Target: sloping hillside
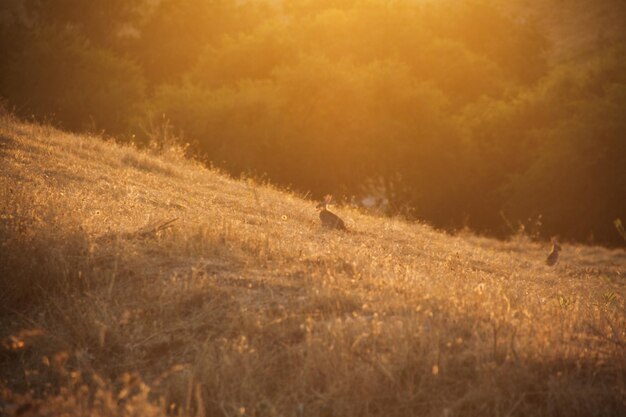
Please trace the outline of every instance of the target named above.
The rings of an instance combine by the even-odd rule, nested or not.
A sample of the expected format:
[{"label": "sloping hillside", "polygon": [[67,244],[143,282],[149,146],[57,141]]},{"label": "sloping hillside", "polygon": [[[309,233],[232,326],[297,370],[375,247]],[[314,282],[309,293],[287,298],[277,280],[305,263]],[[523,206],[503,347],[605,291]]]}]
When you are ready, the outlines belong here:
[{"label": "sloping hillside", "polygon": [[312,200],[248,181],[236,181],[184,159],[177,148],[149,153],[87,136],[71,135],[43,126],[22,123],[5,116],[0,119],[0,338],[1,414],[18,415],[86,415],[308,416],[470,416],[619,415],[624,409],[626,323],[625,302],[626,253],[621,250],[565,245],[560,263],[554,269],[543,265],[549,246],[522,238],[504,243],[467,234],[450,236],[423,225],[365,215],[349,207],[334,208],[351,230],[347,233],[322,229]]}]

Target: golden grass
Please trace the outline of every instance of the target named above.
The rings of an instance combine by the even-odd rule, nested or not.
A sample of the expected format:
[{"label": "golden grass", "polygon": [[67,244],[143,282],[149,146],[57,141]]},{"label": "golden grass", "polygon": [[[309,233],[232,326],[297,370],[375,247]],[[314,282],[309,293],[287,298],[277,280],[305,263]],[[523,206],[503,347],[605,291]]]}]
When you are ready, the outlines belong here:
[{"label": "golden grass", "polygon": [[565,244],[561,262],[555,269],[543,265],[550,246],[521,237],[504,243],[466,233],[450,236],[423,225],[393,219],[371,217],[351,207],[336,208],[351,231],[347,233],[322,229],[313,204],[297,195],[247,181],[235,181],[184,158],[175,148],[156,155],[91,137],[66,134],[48,127],[22,123],[5,116],[0,119],[0,333],[3,343],[0,353],[0,415],[41,415],[352,416],[615,416],[625,411],[626,339],[625,288],[626,252]]}]

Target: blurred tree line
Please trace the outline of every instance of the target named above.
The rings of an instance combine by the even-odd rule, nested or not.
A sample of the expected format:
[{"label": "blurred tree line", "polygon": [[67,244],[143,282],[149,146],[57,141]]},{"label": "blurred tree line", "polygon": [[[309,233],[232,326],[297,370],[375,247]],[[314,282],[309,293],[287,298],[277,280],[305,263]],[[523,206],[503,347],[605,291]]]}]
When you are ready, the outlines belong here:
[{"label": "blurred tree line", "polygon": [[558,234],[564,239],[624,244],[612,223],[617,218],[626,219],[626,46],[606,42],[584,61],[553,63],[549,58],[550,44],[536,23],[508,14],[487,0],[395,1],[355,0],[89,0],[7,0],[0,5],[0,96],[19,116],[44,118],[70,131],[103,131],[121,138],[146,139],[146,127],[163,115],[190,140],[192,154],[236,174],[264,175],[273,182],[320,196],[327,193],[362,196],[376,191],[389,200],[390,210],[448,229],[466,227],[500,237],[512,232],[511,226],[541,220],[543,237]]}]

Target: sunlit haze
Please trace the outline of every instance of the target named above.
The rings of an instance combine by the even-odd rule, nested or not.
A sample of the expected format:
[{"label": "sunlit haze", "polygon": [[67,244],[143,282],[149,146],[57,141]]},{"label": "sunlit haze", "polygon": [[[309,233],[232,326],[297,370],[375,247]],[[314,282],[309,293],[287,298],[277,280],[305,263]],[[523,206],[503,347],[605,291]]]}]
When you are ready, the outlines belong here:
[{"label": "sunlit haze", "polygon": [[3,0],[0,9],[0,416],[139,416],[310,417],[615,416],[624,414],[626,322],[626,2],[617,0]]}]

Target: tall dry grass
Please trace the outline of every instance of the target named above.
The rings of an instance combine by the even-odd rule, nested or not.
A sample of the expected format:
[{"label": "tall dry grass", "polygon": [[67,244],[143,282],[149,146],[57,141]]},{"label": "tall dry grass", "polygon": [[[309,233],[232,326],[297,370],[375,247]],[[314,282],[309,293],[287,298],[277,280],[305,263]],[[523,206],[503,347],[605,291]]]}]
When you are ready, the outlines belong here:
[{"label": "tall dry grass", "polygon": [[0,119],[0,338],[1,414],[29,415],[344,416],[617,416],[625,410],[626,340],[625,288],[626,258],[624,251],[564,244],[561,262],[555,269],[543,265],[549,244],[522,238],[501,242],[469,234],[447,235],[424,225],[368,216],[351,207],[337,207],[351,232],[326,231],[320,226],[312,201],[250,181],[235,181],[184,158],[178,149],[167,146],[156,154],[86,136],[72,136],[45,126],[21,123],[6,116]]}]

